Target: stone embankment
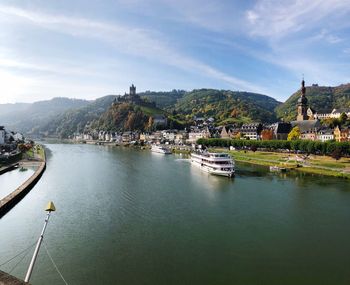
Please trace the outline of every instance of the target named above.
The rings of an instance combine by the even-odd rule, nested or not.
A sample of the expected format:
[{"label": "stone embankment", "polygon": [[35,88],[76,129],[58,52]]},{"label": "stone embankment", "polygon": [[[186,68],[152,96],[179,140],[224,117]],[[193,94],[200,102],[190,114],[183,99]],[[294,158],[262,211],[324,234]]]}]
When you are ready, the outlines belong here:
[{"label": "stone embankment", "polygon": [[25,197],[25,196],[35,185],[40,179],[46,168],[46,164],[45,153],[43,159],[43,160],[36,162],[40,164],[34,174],[19,187],[11,193],[4,198],[0,200],[0,218],[3,216],[17,204],[21,199]]},{"label": "stone embankment", "polygon": [[12,170],[16,168],[17,166],[18,168],[19,163],[16,163],[9,165],[5,167],[0,168],[0,175]]}]

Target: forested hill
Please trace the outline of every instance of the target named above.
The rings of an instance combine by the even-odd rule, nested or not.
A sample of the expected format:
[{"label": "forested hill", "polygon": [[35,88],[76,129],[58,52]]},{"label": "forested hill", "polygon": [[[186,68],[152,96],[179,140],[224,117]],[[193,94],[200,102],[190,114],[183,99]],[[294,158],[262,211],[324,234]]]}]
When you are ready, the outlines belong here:
[{"label": "forested hill", "polygon": [[274,109],[281,103],[274,99],[274,98],[264,95],[247,92],[242,92],[225,90],[205,89],[199,89],[187,93],[181,98],[174,105],[167,108],[168,111],[174,113],[177,118],[189,118],[194,116],[207,118],[212,117],[216,120],[217,124],[237,123],[258,121],[261,122],[272,122],[276,120]]},{"label": "forested hill", "polygon": [[[319,113],[330,112],[334,108],[343,108],[350,107],[350,84],[344,84],[339,86],[334,87],[316,86],[310,86],[306,87],[306,96],[308,100],[308,105],[312,108]],[[296,117],[297,112],[296,111],[297,101],[300,96],[302,91],[298,90],[285,102],[276,108],[276,113],[279,118],[283,118],[286,120],[294,120]]]},{"label": "forested hill", "polygon": [[57,116],[68,110],[72,109],[76,109],[87,105],[90,102],[86,100],[63,98],[59,97],[44,101],[40,101],[33,103],[0,104],[0,125],[4,125],[8,128],[12,130],[23,132],[31,132],[33,127],[42,125],[51,120]]},{"label": "forested hill", "polygon": [[[174,90],[167,92],[149,92],[138,93],[146,104],[138,106],[123,106],[123,108],[110,108],[117,95],[111,95],[105,96],[92,101],[76,100],[64,98],[58,98],[47,101],[30,104],[30,108],[25,104],[19,105],[16,112],[12,111],[2,116],[7,120],[0,120],[0,125],[4,125],[10,129],[21,131],[27,134],[67,137],[76,132],[82,132],[89,127],[104,128],[108,130],[115,130],[130,129],[134,126],[146,128],[149,118],[156,114],[163,114],[168,117],[169,127],[178,128],[190,125],[194,116],[207,118],[214,117],[216,125],[257,121],[264,122],[272,122],[276,120],[274,108],[281,103],[270,97],[254,93],[209,89],[199,89],[188,92],[181,90]],[[157,107],[145,107],[153,105],[146,102],[155,102]],[[65,99],[72,104],[64,105]]]}]

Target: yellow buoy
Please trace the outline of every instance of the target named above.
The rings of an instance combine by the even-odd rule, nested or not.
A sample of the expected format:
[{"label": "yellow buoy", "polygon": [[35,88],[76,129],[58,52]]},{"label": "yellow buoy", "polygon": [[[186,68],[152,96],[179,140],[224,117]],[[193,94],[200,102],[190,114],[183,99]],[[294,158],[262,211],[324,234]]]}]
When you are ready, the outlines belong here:
[{"label": "yellow buoy", "polygon": [[45,211],[51,211],[49,212],[54,211],[56,210],[56,209],[54,204],[51,200],[46,207]]}]

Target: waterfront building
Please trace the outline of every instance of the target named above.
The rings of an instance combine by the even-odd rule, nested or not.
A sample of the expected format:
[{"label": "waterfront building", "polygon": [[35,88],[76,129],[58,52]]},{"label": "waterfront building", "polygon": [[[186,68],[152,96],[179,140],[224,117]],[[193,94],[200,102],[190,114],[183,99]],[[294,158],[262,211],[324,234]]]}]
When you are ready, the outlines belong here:
[{"label": "waterfront building", "polygon": [[203,138],[210,138],[211,135],[209,130],[208,127],[204,128],[205,129],[200,129],[196,127],[190,131],[188,135],[188,139],[185,141],[190,144],[191,144],[195,143],[198,139]]},{"label": "waterfront building", "polygon": [[187,138],[188,138],[188,133],[185,131],[180,131],[176,134],[175,139],[175,144],[183,144],[185,143]]},{"label": "waterfront building", "polygon": [[252,140],[259,140],[262,129],[262,124],[260,123],[252,123],[248,124],[243,124],[240,130],[241,134],[246,138]]},{"label": "waterfront building", "polygon": [[303,140],[310,140],[315,141],[317,138],[317,130],[315,129],[309,129],[300,133],[300,138]]},{"label": "waterfront building", "polygon": [[223,126],[220,134],[220,138],[222,138],[226,139],[231,137],[231,131],[229,130],[227,131],[225,126]]},{"label": "waterfront building", "polygon": [[348,141],[348,139],[350,135],[350,129],[348,128],[343,128],[343,129],[338,126],[336,126],[334,130],[334,139],[338,142],[343,142]]},{"label": "waterfront building", "polygon": [[272,135],[272,139],[277,140],[287,140],[288,135],[292,128],[292,127],[291,123],[285,122],[278,122],[265,127],[268,129],[272,130],[273,134]]},{"label": "waterfront building", "polygon": [[334,138],[333,130],[328,128],[323,128],[325,129],[320,129],[317,134],[317,140],[324,142],[326,141],[333,140]]}]

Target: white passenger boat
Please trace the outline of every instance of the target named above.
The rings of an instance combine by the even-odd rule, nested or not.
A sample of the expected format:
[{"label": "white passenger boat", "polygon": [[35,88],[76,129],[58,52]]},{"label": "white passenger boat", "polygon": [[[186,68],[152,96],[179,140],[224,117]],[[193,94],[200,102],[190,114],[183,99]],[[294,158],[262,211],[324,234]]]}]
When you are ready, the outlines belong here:
[{"label": "white passenger boat", "polygon": [[199,153],[191,153],[191,163],[196,166],[200,167],[202,170],[207,172],[211,174],[225,176],[229,177],[233,177],[235,172],[235,167],[233,159],[226,153],[218,153],[203,152]]},{"label": "white passenger boat", "polygon": [[152,145],[151,150],[153,152],[164,154],[170,154],[172,153],[170,149],[164,146],[158,145]]}]

